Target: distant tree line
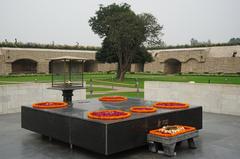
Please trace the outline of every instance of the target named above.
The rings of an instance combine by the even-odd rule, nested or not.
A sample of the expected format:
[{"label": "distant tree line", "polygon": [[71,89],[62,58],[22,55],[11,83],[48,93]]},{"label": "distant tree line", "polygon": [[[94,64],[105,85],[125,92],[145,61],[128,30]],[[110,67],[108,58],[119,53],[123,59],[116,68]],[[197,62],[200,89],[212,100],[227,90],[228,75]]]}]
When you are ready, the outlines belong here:
[{"label": "distant tree line", "polygon": [[165,45],[158,47],[149,47],[146,49],[150,50],[167,49],[172,49],[185,48],[189,48],[206,47],[223,46],[227,46],[240,45],[240,38],[231,38],[228,42],[224,43],[213,43],[209,40],[206,42],[200,42],[197,40],[193,38],[190,40],[190,44],[176,45]]},{"label": "distant tree line", "polygon": [[16,38],[14,42],[11,42],[7,40],[0,42],[0,47],[4,47],[19,48],[34,48],[51,49],[59,49],[76,50],[91,50],[96,51],[100,49],[100,47],[90,46],[80,46],[77,42],[76,45],[65,45],[55,44],[54,41],[50,44],[44,44],[29,42],[27,43],[19,42]]},{"label": "distant tree line", "polygon": [[206,43],[205,41],[200,42],[197,40],[193,38],[190,40],[190,45],[193,46],[206,45],[211,45],[211,41],[209,39]]},{"label": "distant tree line", "polygon": [[[7,40],[0,42],[0,47],[20,48],[33,48],[52,49],[58,49],[77,50],[88,50],[97,51],[101,49],[101,47],[89,46],[82,46],[77,43],[76,45],[66,45],[54,44],[54,42],[53,42],[50,44],[44,44],[29,42],[28,43],[18,42],[15,38],[15,41],[13,42],[7,41]],[[228,42],[224,43],[211,43],[210,39],[208,42],[198,42],[196,43],[195,39],[193,39],[193,43],[189,44],[179,45],[163,45],[159,47],[147,47],[147,50],[167,49],[188,48],[205,47],[223,46],[227,46],[240,45],[240,38],[231,38]]]},{"label": "distant tree line", "polygon": [[228,43],[232,44],[236,44],[239,45],[240,43],[240,38],[231,38]]}]

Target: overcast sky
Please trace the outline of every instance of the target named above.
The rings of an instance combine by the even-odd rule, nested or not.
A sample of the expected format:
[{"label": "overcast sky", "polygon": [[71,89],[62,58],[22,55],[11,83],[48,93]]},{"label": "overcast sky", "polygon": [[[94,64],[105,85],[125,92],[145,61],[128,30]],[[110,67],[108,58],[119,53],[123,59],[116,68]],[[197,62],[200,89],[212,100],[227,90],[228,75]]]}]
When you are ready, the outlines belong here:
[{"label": "overcast sky", "polygon": [[88,23],[89,18],[93,16],[98,9],[100,4],[108,5],[115,2],[118,3],[127,3],[131,5],[133,11],[137,13],[142,13],[144,12],[153,14],[158,20],[159,23],[164,26],[163,34],[165,35],[161,38],[169,45],[173,45],[189,43],[190,39],[194,38],[200,41],[206,41],[209,39],[213,42],[225,42],[234,37],[240,37],[240,0],[124,0],[54,0],[0,0],[0,41],[7,39],[12,42],[16,37],[19,41],[26,42],[49,43],[53,41],[56,43],[74,45],[77,41],[81,45],[96,46],[100,46],[102,40],[96,35],[92,31]]}]

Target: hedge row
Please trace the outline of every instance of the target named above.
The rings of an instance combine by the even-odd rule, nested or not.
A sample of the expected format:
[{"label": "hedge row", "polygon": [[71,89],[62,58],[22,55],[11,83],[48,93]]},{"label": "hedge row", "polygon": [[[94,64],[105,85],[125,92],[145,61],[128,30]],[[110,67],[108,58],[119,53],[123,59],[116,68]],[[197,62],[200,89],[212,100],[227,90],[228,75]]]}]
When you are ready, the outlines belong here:
[{"label": "hedge row", "polygon": [[[0,42],[0,47],[4,47],[19,48],[35,48],[52,49],[59,49],[76,50],[89,50],[96,51],[100,49],[102,47],[88,46],[84,46],[74,45],[76,46],[70,45],[61,45],[47,44],[31,43],[33,42],[26,43],[18,42],[14,42],[2,41],[4,42]],[[194,45],[194,46],[186,44],[187,45],[178,45],[174,46],[168,45],[170,46],[153,47],[149,47],[146,49],[150,50],[165,49],[170,49],[187,48],[205,47],[223,46],[229,46],[240,45],[240,43],[218,43],[214,44],[204,44]]]},{"label": "hedge row", "polygon": [[68,45],[61,45],[47,44],[43,44],[28,42],[30,43],[15,42],[11,42],[3,41],[5,42],[0,42],[0,47],[4,47],[19,48],[34,48],[51,49],[59,49],[76,50],[89,50],[96,51],[100,49],[100,47],[90,46],[84,46],[74,45],[76,46]]}]

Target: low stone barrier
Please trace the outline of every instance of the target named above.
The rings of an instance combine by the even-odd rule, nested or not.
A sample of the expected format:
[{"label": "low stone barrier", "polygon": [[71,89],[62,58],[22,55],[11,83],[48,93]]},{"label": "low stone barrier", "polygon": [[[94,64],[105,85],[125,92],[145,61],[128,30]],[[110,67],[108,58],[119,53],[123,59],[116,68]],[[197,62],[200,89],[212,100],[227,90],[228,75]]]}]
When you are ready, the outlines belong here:
[{"label": "low stone barrier", "polygon": [[[20,109],[22,105],[30,105],[33,103],[44,101],[63,101],[62,92],[60,92],[62,91],[46,89],[52,86],[50,85],[52,84],[44,83],[32,83],[28,84],[16,84],[4,85],[0,85],[0,114],[2,114],[20,112],[21,109]],[[82,100],[86,99],[86,89],[80,89],[82,90],[77,90],[72,93],[74,93],[73,100],[78,100],[82,99]]]},{"label": "low stone barrier", "polygon": [[144,100],[165,101],[171,101],[186,102],[192,105],[198,105],[203,106],[203,110],[206,112],[218,113],[223,114],[240,115],[240,85],[222,84],[208,84],[192,83],[170,82],[148,81],[144,82]]}]

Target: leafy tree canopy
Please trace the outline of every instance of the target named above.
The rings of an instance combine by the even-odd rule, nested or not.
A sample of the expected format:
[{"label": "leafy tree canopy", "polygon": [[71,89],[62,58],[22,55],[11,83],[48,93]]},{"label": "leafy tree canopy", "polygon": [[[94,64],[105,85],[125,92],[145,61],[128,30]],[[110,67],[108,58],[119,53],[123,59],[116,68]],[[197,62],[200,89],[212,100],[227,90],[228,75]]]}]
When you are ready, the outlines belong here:
[{"label": "leafy tree canopy", "polygon": [[[118,62],[118,57],[115,52],[112,44],[106,39],[104,39],[103,43],[103,47],[97,51],[96,56],[96,60],[97,58],[99,62],[106,63],[104,62],[109,63]],[[134,56],[132,62],[133,63],[140,63],[145,64],[143,63],[151,62],[153,61],[153,57],[148,52],[144,46],[140,46],[136,51],[137,52]]]},{"label": "leafy tree canopy", "polygon": [[153,59],[148,57],[149,56],[143,44],[150,45],[158,45],[161,43],[160,36],[163,34],[161,33],[162,27],[157,22],[154,16],[145,13],[138,15],[131,10],[130,5],[126,4],[126,3],[118,5],[115,3],[105,7],[101,5],[95,16],[90,18],[89,23],[94,33],[98,34],[102,39],[103,37],[102,48],[98,52],[96,56],[97,60],[104,62],[118,62],[118,72],[117,76],[120,80],[124,79],[124,76],[130,65],[134,62],[143,62],[141,63],[149,62]]}]

